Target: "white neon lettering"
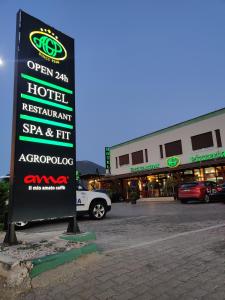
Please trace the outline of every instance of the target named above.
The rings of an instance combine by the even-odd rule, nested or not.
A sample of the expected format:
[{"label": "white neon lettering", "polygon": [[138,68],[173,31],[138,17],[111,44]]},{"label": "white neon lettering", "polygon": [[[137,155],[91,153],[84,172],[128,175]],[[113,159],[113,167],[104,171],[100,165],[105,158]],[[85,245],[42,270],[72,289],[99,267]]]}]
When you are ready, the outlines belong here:
[{"label": "white neon lettering", "polygon": [[36,70],[34,71],[39,72],[46,75],[53,77],[54,71],[53,69],[50,69],[45,66],[41,65],[30,60],[28,62],[27,60],[27,65],[29,69]]},{"label": "white neon lettering", "polygon": [[56,130],[56,137],[58,138],[62,138],[64,141],[65,139],[68,140],[70,139],[71,132],[66,131],[62,130]]},{"label": "white neon lettering", "polygon": [[74,160],[73,158],[69,158],[63,157],[64,158],[53,156],[49,156],[33,154],[29,154],[25,155],[26,154],[21,154],[18,160],[19,162],[23,162],[41,164],[46,164],[61,165],[65,165],[71,166],[74,164]]},{"label": "white neon lettering", "polygon": [[30,104],[22,103],[22,110],[28,111],[33,113],[42,115],[59,119],[69,121],[73,120],[72,119],[72,115],[66,113],[60,112],[58,112],[54,110],[47,108],[45,108]]},{"label": "white neon lettering", "polygon": [[28,87],[27,92],[34,95],[40,96],[40,97],[52,100],[66,104],[68,104],[68,101],[65,100],[65,94],[57,91],[52,90],[48,88],[42,87],[44,86],[39,86],[36,84],[30,82],[26,82],[28,83]]},{"label": "white neon lettering", "polygon": [[23,126],[23,133],[28,133],[36,135],[40,135],[43,136],[43,134],[42,130],[40,126],[31,125],[31,124],[24,123]]},{"label": "white neon lettering", "polygon": [[25,154],[21,154],[21,155],[18,161],[22,161],[26,162],[26,159],[24,155]]},{"label": "white neon lettering", "polygon": [[33,156],[30,154],[28,154],[27,157],[27,161],[29,162],[33,162]]},{"label": "white neon lettering", "polygon": [[37,95],[37,85],[32,83],[28,82],[28,88],[27,92],[32,94]]},{"label": "white neon lettering", "polygon": [[39,156],[38,155],[34,155],[33,163],[34,161],[34,163],[38,163],[39,161]]}]

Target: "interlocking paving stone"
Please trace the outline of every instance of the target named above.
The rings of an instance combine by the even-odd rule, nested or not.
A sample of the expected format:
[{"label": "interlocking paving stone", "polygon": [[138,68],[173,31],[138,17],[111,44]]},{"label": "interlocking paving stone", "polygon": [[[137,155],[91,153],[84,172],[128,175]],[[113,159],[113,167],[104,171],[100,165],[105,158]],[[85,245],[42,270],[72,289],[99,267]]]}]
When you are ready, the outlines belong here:
[{"label": "interlocking paving stone", "polygon": [[[90,231],[97,231],[97,242],[104,249],[97,262],[93,261],[84,268],[71,273],[71,278],[64,283],[59,283],[54,293],[51,289],[55,286],[43,288],[36,288],[29,292],[24,299],[31,300],[35,295],[35,300],[42,300],[44,295],[55,300],[61,296],[61,300],[65,299],[86,300],[126,299],[169,300],[225,300],[225,226],[217,227],[200,231],[196,230],[225,223],[225,207],[218,204],[190,206],[186,209],[180,204],[163,205],[154,207],[156,214],[149,212],[150,216],[145,216],[146,208],[143,203],[138,209],[140,214],[142,206],[144,216],[140,218],[130,216],[121,218],[105,220],[101,223],[97,222],[85,222],[79,226]],[[185,235],[176,235],[185,231]]]}]

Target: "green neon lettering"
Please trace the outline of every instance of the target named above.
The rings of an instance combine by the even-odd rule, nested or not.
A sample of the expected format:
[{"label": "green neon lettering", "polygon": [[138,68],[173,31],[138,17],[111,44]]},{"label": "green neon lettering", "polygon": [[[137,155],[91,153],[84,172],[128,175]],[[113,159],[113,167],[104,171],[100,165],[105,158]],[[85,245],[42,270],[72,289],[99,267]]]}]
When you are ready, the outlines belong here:
[{"label": "green neon lettering", "polygon": [[36,97],[28,95],[21,93],[21,98],[29,100],[40,103],[55,107],[70,111],[73,111],[73,108],[60,104],[56,103],[46,100]]},{"label": "green neon lettering", "polygon": [[222,152],[217,152],[206,154],[200,156],[198,155],[190,157],[191,162],[198,162],[202,161],[215,159],[217,158],[221,158],[225,157],[225,151],[220,151]]},{"label": "green neon lettering", "polygon": [[55,126],[63,127],[64,128],[73,129],[73,126],[72,125],[60,122],[53,121],[46,119],[30,116],[28,115],[20,114],[20,119],[28,120],[31,121],[40,123],[49,124]]},{"label": "green neon lettering", "polygon": [[150,170],[155,169],[160,167],[160,164],[158,163],[154,164],[151,164],[146,166],[132,167],[130,168],[131,172],[139,171]]},{"label": "green neon lettering", "polygon": [[62,49],[61,45],[54,40],[46,36],[43,36],[39,38],[34,36],[33,41],[37,47],[45,52],[45,53],[54,58],[59,54],[62,53]]},{"label": "green neon lettering", "polygon": [[73,91],[65,88],[58,85],[53,84],[44,80],[39,79],[35,77],[22,73],[21,72],[21,77],[28,80],[44,85],[50,87],[64,92],[69,94],[73,94]]},{"label": "green neon lettering", "polygon": [[53,140],[42,139],[36,138],[25,136],[19,136],[19,140],[21,141],[37,143],[53,145],[57,146],[68,147],[73,147],[73,144],[71,143],[61,142]]},{"label": "green neon lettering", "polygon": [[42,48],[46,54],[53,57],[54,58],[59,55],[58,54],[62,53],[62,49],[61,45],[54,40],[46,36],[44,36],[39,39],[36,37],[33,38],[34,42],[38,48]]}]

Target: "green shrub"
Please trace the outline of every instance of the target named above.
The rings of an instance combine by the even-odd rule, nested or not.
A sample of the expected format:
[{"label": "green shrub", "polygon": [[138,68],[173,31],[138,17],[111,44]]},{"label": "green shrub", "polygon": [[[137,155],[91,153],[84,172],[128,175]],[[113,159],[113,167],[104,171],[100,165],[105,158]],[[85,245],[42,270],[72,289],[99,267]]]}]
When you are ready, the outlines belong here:
[{"label": "green shrub", "polygon": [[140,197],[140,193],[137,191],[132,191],[130,194],[130,199],[133,200],[138,200]]},{"label": "green shrub", "polygon": [[7,182],[0,182],[0,223],[3,223],[4,221],[4,215],[7,209],[7,205],[6,204],[8,200],[9,196],[9,183]]},{"label": "green shrub", "polygon": [[139,199],[140,197],[140,192],[138,187],[137,185],[135,186],[129,186],[128,191],[128,195],[129,195],[128,197],[130,201],[135,201]]}]

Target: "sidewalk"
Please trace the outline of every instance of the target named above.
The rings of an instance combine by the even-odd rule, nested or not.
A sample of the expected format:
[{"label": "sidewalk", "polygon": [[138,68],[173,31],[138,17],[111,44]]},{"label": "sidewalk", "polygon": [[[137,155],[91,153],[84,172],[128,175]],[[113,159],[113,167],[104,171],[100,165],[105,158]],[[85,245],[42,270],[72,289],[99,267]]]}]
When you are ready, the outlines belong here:
[{"label": "sidewalk", "polygon": [[92,242],[96,240],[96,234],[92,232],[87,232],[76,234],[68,234],[61,231],[50,231],[46,232],[42,232],[34,234],[33,233],[17,232],[18,244],[10,246],[6,244],[2,243],[4,233],[0,233],[0,279],[6,287],[15,288],[25,287],[25,288],[29,287],[31,283],[31,279],[45,272],[56,268],[62,265],[73,261],[84,255],[93,253],[97,251],[97,247],[95,243]]},{"label": "sidewalk", "polygon": [[[13,298],[17,300],[138,300],[225,300],[224,274],[225,252],[225,205],[221,203],[190,205],[183,206],[177,201],[165,203],[157,204],[149,202],[142,202],[136,206],[125,203],[115,203],[112,210],[104,221],[100,222],[85,219],[79,222],[80,230],[95,232],[97,237],[96,244],[101,252],[82,257],[77,260],[41,274],[31,280],[32,288]],[[31,232],[41,234],[45,228],[46,236],[51,232],[65,228],[65,223],[31,228],[23,233],[31,236]],[[9,291],[0,286],[0,299],[9,300],[14,299],[3,297],[3,292],[9,296]]]},{"label": "sidewalk", "polygon": [[141,198],[137,201],[140,202],[167,202],[165,203],[171,202],[175,202],[174,197],[150,197],[148,198]]},{"label": "sidewalk", "polygon": [[126,249],[118,249],[114,251],[108,251],[88,262],[83,261],[83,265],[74,264],[58,269],[58,271],[65,276],[58,281],[48,281],[55,273],[45,274],[33,282],[33,289],[27,293],[19,297],[20,300],[40,300],[44,299],[55,300],[130,300],[140,299],[146,300],[224,300],[225,291],[224,284],[224,239],[225,227],[222,225],[215,227],[211,227],[184,234],[177,234],[170,238],[160,239],[150,243],[142,243]]}]

